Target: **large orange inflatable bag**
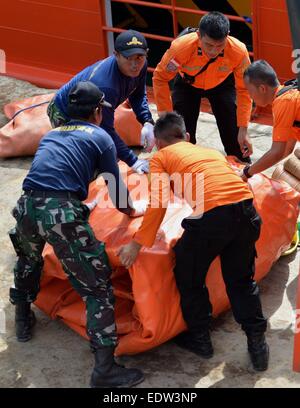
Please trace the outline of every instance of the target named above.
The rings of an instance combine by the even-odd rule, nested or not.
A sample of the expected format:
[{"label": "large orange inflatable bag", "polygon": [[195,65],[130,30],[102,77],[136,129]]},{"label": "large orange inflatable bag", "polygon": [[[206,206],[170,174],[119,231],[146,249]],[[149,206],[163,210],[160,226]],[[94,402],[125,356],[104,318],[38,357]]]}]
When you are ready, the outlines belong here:
[{"label": "large orange inflatable bag", "polygon": [[11,120],[4,126],[0,130],[0,157],[6,157],[29,156],[34,155],[40,142],[41,137],[51,129],[51,125],[46,112],[48,103],[55,94],[47,94],[45,95],[40,95],[20,101],[11,103],[4,106],[4,113]]},{"label": "large orange inflatable bag", "polygon": [[[4,113],[10,120],[7,124],[0,129],[0,157],[6,157],[29,156],[35,154],[41,138],[52,128],[47,113],[48,102],[53,98],[53,94],[40,95],[23,100],[10,103],[4,106]],[[141,146],[140,136],[142,126],[136,119],[135,115],[126,101],[115,110],[115,127],[120,136],[128,146]]]},{"label": "large orange inflatable bag", "polygon": [[[133,235],[142,222],[142,218],[130,218],[114,208],[101,208],[97,206],[90,215],[90,223],[98,239],[106,242],[106,248],[113,271],[112,279],[116,300],[115,314],[120,342],[116,350],[117,355],[138,353],[154,347],[168,340],[186,328],[180,311],[179,296],[173,275],[174,257],[172,248],[182,233],[181,222],[184,217],[190,214],[191,209],[185,204],[181,209],[170,205],[152,248],[143,248],[133,266],[127,270],[120,265],[116,252],[120,246],[130,241]],[[273,180],[259,174],[249,179],[249,184],[254,194],[256,207],[263,220],[261,235],[257,244],[256,279],[260,280],[268,273],[272,265],[289,246],[294,233],[298,212],[299,194],[285,183]],[[47,246],[44,251],[45,267],[39,295],[36,302],[37,306],[53,318],[61,318],[69,326],[85,337],[85,308],[83,302],[71,287],[51,247]],[[207,279],[214,317],[228,308],[229,304],[221,274],[219,257],[210,266]],[[88,201],[98,196],[107,198],[107,190],[102,181],[99,179],[90,185]],[[146,175],[134,175],[135,179],[130,179],[129,189],[134,193],[138,181],[147,187],[148,180]],[[128,178],[128,166],[121,164],[120,168],[124,179]],[[147,192],[141,197],[134,198],[146,198]]]},{"label": "large orange inflatable bag", "polygon": [[125,142],[129,146],[142,146],[141,139],[141,133],[142,125],[137,121],[134,113],[128,101],[125,101],[116,109],[115,114],[115,128],[117,132],[120,136]]}]

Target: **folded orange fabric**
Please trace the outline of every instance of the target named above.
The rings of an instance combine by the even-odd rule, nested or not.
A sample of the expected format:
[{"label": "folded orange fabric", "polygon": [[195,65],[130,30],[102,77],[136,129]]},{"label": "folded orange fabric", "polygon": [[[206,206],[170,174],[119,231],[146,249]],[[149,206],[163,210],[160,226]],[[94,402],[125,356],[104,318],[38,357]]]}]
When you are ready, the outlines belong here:
[{"label": "folded orange fabric", "polygon": [[[53,98],[54,94],[39,95],[24,100],[13,102],[4,106],[4,113],[9,119],[14,118],[0,129],[0,157],[30,156],[35,154],[41,138],[51,129],[51,125],[47,113],[48,102]],[[115,112],[115,128],[120,136],[128,146],[141,146],[141,141],[140,135],[142,126],[136,119],[135,114],[126,101],[118,107]],[[19,113],[14,117],[15,114],[23,109],[23,111]]]},{"label": "folded orange fabric", "polygon": [[[152,348],[168,340],[182,331],[185,327],[180,308],[178,293],[173,275],[174,257],[172,248],[182,233],[181,220],[190,213],[190,208],[184,206],[180,208],[168,208],[167,212],[152,248],[143,248],[134,264],[128,271],[122,267],[116,254],[117,249],[123,244],[129,242],[141,223],[143,218],[130,218],[113,208],[95,208],[90,217],[90,223],[98,239],[105,242],[111,265],[114,270],[112,278],[116,300],[115,314],[120,341],[116,351],[117,355],[138,353]],[[289,246],[293,236],[298,215],[299,194],[285,183],[273,180],[259,174],[250,179],[249,183],[254,195],[255,205],[263,221],[261,235],[257,245],[258,258],[256,260],[256,279],[260,280],[268,273],[272,265]],[[85,308],[83,302],[71,287],[51,247],[47,246],[44,251],[45,265],[41,288],[36,305],[53,318],[62,318],[65,323],[80,334],[86,337],[85,330]],[[214,316],[227,309],[229,304],[221,274],[218,257],[211,265],[207,279]],[[99,192],[104,192],[105,186],[97,181],[90,185],[89,200],[94,199]],[[124,163],[119,166],[126,181],[128,168]],[[146,182],[148,176],[139,176]]]}]

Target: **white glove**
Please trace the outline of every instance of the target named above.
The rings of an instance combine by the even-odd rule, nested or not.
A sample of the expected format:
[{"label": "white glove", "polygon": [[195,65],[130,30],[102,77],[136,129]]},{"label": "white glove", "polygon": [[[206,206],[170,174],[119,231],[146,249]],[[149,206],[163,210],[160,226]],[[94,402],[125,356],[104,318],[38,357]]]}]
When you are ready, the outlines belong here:
[{"label": "white glove", "polygon": [[130,215],[130,217],[139,217],[145,214],[147,208],[148,202],[147,200],[141,200],[137,201],[133,201],[132,205],[132,209],[134,210]]},{"label": "white glove", "polygon": [[145,122],[141,131],[141,143],[144,147],[147,152],[151,152],[155,144],[154,130],[153,132],[154,127],[151,123],[147,122]]},{"label": "white glove", "polygon": [[145,173],[149,173],[149,162],[147,160],[143,159],[138,159],[132,166],[132,168],[136,173],[141,174]]},{"label": "white glove", "polygon": [[89,208],[90,212],[91,211],[95,208],[98,203],[98,199],[96,198],[92,201],[84,204]]}]

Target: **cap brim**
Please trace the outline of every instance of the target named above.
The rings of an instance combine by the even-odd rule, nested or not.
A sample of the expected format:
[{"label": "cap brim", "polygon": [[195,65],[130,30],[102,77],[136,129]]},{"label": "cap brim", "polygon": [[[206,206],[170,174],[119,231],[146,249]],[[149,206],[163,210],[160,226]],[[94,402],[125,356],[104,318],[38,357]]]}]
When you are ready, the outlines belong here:
[{"label": "cap brim", "polygon": [[100,105],[105,107],[112,108],[112,105],[106,101],[104,101],[100,103]]},{"label": "cap brim", "polygon": [[147,55],[147,50],[146,50],[142,48],[131,48],[131,49],[120,51],[120,52],[123,56],[128,57],[134,55],[143,55],[143,56]]}]

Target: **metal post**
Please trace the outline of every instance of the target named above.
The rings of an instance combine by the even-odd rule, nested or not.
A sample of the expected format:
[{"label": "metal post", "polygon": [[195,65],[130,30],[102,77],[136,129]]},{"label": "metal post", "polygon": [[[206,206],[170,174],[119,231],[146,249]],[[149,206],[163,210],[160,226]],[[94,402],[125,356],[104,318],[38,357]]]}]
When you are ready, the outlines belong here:
[{"label": "metal post", "polygon": [[293,64],[292,70],[297,74],[298,84],[298,90],[300,90],[300,4],[299,0],[286,0],[289,19],[290,27],[292,38],[293,48],[293,52],[292,56],[296,59]]},{"label": "metal post", "polygon": [[[111,0],[105,0],[105,12],[106,26],[111,27],[113,27],[112,16],[111,4]],[[112,55],[114,50],[114,39],[113,32],[107,31],[107,36],[108,54],[111,55]]]}]

